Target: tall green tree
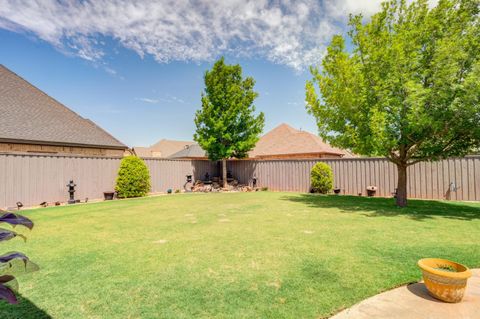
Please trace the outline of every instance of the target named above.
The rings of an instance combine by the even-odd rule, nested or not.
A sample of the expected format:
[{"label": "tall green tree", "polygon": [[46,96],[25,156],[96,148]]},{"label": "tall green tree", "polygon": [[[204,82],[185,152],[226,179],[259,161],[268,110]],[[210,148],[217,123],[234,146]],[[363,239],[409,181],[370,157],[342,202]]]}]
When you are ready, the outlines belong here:
[{"label": "tall green tree", "polygon": [[255,115],[255,107],[253,103],[258,94],[254,89],[255,80],[251,77],[243,78],[241,65],[226,65],[223,57],[214,64],[212,69],[206,72],[204,76],[205,88],[201,98],[202,108],[196,112],[195,120],[196,128],[194,139],[206,152],[210,160],[215,161],[222,160],[222,168],[223,186],[227,186],[227,175],[226,160],[230,158],[244,158],[248,156],[248,152],[253,149],[264,127],[264,113]]},{"label": "tall green tree", "polygon": [[[348,53],[345,47],[345,40],[341,35],[334,36],[322,63],[322,69],[310,68],[314,79],[306,83],[307,110],[316,118],[320,135],[334,145],[346,148],[363,155],[385,156],[398,167],[397,206],[407,206],[407,167],[421,161],[436,160],[452,156],[463,156],[480,146],[480,39],[479,0],[440,0],[436,7],[430,8],[426,0],[417,0],[410,4],[397,0],[382,3],[382,10],[365,23],[361,15],[350,17],[348,34],[352,48]],[[316,92],[318,86],[320,97]]]}]

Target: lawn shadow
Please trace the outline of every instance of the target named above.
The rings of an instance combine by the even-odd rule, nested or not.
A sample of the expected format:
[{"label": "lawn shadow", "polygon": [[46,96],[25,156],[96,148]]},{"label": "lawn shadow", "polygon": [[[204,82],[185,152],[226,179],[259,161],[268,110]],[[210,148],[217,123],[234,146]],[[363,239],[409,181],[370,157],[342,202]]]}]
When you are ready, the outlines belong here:
[{"label": "lawn shadow", "polygon": [[346,213],[359,212],[368,217],[389,216],[406,216],[414,220],[420,221],[438,217],[462,220],[475,220],[480,219],[480,205],[476,204],[461,202],[452,202],[429,200],[417,200],[409,199],[407,208],[400,208],[396,206],[393,198],[373,198],[339,195],[329,195],[302,194],[298,195],[290,195],[282,197],[281,199],[304,204],[310,207],[319,208],[336,208]]},{"label": "lawn shadow", "polygon": [[43,310],[39,308],[32,302],[28,299],[18,294],[17,293],[18,304],[14,305],[9,304],[4,301],[0,301],[0,318],[5,319],[51,319],[52,317],[47,313]]}]

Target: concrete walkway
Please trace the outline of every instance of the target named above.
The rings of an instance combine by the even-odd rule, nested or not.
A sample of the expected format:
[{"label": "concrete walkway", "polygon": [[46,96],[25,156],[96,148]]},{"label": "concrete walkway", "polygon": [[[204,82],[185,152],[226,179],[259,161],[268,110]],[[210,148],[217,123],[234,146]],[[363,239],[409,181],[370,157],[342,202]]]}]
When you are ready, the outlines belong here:
[{"label": "concrete walkway", "polygon": [[455,304],[444,303],[434,298],[429,295],[426,288],[423,283],[417,283],[393,289],[367,299],[343,311],[332,317],[332,319],[375,319],[379,318],[400,319],[475,319],[480,318],[480,269],[472,269],[473,276],[468,281],[466,293],[462,302]]}]

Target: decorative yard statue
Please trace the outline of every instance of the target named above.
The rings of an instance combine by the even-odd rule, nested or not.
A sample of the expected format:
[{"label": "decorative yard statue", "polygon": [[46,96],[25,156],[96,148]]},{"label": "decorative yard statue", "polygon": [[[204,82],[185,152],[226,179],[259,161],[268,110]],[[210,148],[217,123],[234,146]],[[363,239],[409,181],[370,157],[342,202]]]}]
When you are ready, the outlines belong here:
[{"label": "decorative yard statue", "polygon": [[68,201],[69,204],[75,204],[74,194],[75,190],[74,187],[75,189],[76,184],[74,184],[73,180],[69,180],[71,181],[66,185],[68,187],[68,191],[70,198]]},{"label": "decorative yard statue", "polygon": [[191,192],[192,190],[192,188],[193,184],[192,186],[193,179],[192,175],[186,175],[186,183],[184,185],[184,190],[187,192]]}]

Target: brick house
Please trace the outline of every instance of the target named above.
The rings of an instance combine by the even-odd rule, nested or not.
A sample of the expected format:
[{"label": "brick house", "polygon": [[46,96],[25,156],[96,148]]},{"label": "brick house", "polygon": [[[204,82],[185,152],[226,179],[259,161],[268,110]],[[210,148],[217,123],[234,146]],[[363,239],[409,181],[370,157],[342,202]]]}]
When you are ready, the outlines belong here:
[{"label": "brick house", "polygon": [[[324,141],[318,136],[309,132],[298,130],[286,124],[281,124],[264,135],[260,138],[255,147],[249,154],[249,157],[245,160],[278,159],[308,159],[354,157],[357,156],[346,150],[333,147]],[[192,144],[169,156],[172,159],[207,159],[205,151],[202,150],[198,144]]]},{"label": "brick house", "polygon": [[249,158],[258,159],[307,159],[330,158],[352,157],[354,155],[346,150],[333,147],[324,141],[318,136],[309,132],[296,129],[284,123],[283,123],[265,134],[260,138],[255,147],[249,154]]},{"label": "brick house", "polygon": [[0,67],[0,153],[37,153],[100,156],[123,156],[128,147],[91,121],[82,117],[31,84],[1,64]]}]

